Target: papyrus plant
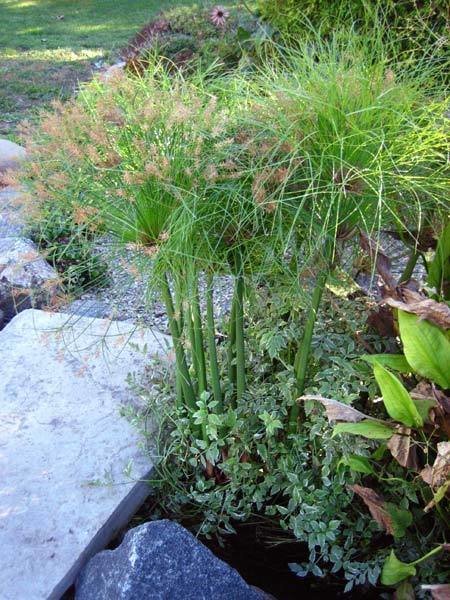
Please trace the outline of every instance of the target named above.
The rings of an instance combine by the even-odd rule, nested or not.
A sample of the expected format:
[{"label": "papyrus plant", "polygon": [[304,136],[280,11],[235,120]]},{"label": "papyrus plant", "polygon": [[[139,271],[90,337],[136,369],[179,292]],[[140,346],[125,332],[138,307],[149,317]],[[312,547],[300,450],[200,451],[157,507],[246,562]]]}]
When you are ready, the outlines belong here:
[{"label": "papyrus plant", "polygon": [[[290,265],[294,289],[309,271],[310,304],[303,337],[299,344],[294,366],[298,382],[297,393],[302,394],[307,383],[308,363],[314,325],[324,289],[342,250],[361,232],[373,240],[376,254],[383,229],[396,231],[400,237],[412,238],[416,246],[422,230],[449,213],[447,160],[449,149],[444,97],[439,84],[439,70],[434,62],[407,67],[399,60],[388,59],[376,34],[370,39],[351,32],[338,32],[325,42],[318,37],[281,53],[278,61],[272,57],[257,76],[242,85],[248,95],[244,118],[253,135],[247,144],[255,177],[255,198],[262,210],[278,212],[277,225],[284,252],[293,256]],[[290,431],[296,430],[300,407],[294,403],[290,417]],[[282,181],[282,192],[273,197],[273,181]]]}]

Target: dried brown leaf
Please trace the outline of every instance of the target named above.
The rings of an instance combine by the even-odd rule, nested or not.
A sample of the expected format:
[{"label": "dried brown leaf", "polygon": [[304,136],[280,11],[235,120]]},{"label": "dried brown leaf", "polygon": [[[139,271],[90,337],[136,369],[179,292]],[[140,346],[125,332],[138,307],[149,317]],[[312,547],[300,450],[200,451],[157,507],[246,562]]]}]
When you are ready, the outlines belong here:
[{"label": "dried brown leaf", "polygon": [[422,590],[430,591],[432,596],[433,600],[450,600],[450,584],[434,584],[430,585],[421,585]]},{"label": "dried brown leaf", "polygon": [[340,421],[356,423],[365,419],[371,419],[367,415],[341,402],[332,399],[328,399],[317,395],[304,395],[297,400],[311,400],[319,402],[325,407],[327,417],[329,421]]},{"label": "dried brown leaf", "polygon": [[386,307],[380,307],[376,310],[370,311],[367,320],[367,325],[379,333],[383,337],[396,337],[398,334],[391,309]]},{"label": "dried brown leaf", "polygon": [[[440,302],[424,297],[419,294],[410,291],[408,294],[404,294],[405,301],[397,300],[391,297],[384,300],[389,306],[400,309],[409,313],[416,314],[422,320],[427,320],[444,329],[450,329],[450,308],[446,303]],[[411,299],[412,295],[416,299]]]},{"label": "dried brown leaf", "polygon": [[402,467],[418,470],[418,466],[417,451],[415,446],[411,444],[411,429],[403,426],[396,426],[396,433],[391,437],[387,443],[387,445],[392,455]]},{"label": "dried brown leaf", "polygon": [[437,455],[432,468],[432,479],[431,488],[437,488],[444,484],[450,477],[450,442],[441,442],[437,444]]},{"label": "dried brown leaf", "polygon": [[426,465],[419,473],[420,476],[424,482],[431,486],[432,482],[432,468],[430,465]]},{"label": "dried brown leaf", "polygon": [[381,496],[372,489],[355,484],[348,487],[352,490],[361,498],[368,508],[374,520],[389,534],[394,535],[393,522],[385,506],[385,502],[382,496]]}]

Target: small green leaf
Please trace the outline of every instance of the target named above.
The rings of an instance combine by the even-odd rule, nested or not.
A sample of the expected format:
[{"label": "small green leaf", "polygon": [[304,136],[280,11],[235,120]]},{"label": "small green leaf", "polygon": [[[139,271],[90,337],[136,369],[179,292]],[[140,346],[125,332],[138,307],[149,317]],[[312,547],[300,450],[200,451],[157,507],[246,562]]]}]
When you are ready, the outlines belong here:
[{"label": "small green leaf", "polygon": [[385,585],[392,586],[416,574],[416,570],[414,566],[410,564],[404,563],[398,560],[393,550],[392,550],[389,556],[384,563],[381,574],[381,583]]},{"label": "small green leaf", "polygon": [[357,455],[352,455],[341,459],[338,464],[342,464],[348,466],[351,470],[362,473],[367,474],[373,474],[374,472],[369,460],[365,457]]},{"label": "small green leaf", "polygon": [[398,317],[401,338],[406,358],[414,372],[436,383],[444,389],[450,388],[450,341],[441,329],[428,321],[419,318],[415,315],[399,310]]},{"label": "small green leaf", "polygon": [[333,430],[333,437],[338,434],[343,433],[348,433],[361,436],[370,439],[388,439],[393,435],[394,431],[389,425],[367,419],[357,423],[340,423],[335,426]]},{"label": "small green leaf", "polygon": [[402,373],[406,373],[411,372],[411,368],[403,354],[376,354],[372,355],[364,355],[360,357],[370,364],[374,365],[378,363],[395,371]]},{"label": "small green leaf", "polygon": [[408,392],[398,378],[377,362],[374,367],[374,374],[381,391],[383,398],[383,402],[390,417],[409,427],[423,427],[423,421]]}]

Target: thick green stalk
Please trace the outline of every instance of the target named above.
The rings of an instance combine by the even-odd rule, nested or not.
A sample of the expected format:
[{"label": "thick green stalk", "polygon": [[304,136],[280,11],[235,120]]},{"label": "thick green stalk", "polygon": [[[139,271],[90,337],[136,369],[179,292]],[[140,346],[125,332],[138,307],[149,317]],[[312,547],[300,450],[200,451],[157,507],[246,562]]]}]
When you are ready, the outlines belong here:
[{"label": "thick green stalk", "polygon": [[213,278],[212,274],[208,273],[207,278],[206,301],[207,323],[207,336],[210,367],[211,381],[214,399],[217,403],[218,410],[223,411],[222,393],[220,383],[220,378],[217,354],[215,332],[214,309],[213,286]]},{"label": "thick green stalk", "polygon": [[194,330],[194,338],[195,346],[194,350],[196,357],[198,389],[199,395],[207,389],[205,351],[202,326],[198,286],[198,280],[196,276],[193,285],[192,307]]},{"label": "thick green stalk", "polygon": [[[181,339],[183,335],[184,322],[183,317],[181,296],[180,290],[176,286],[175,295],[175,311],[174,318],[177,323],[178,327],[178,333]],[[183,388],[181,378],[177,371],[176,380],[176,403],[178,408],[184,407],[184,403]]]},{"label": "thick green stalk", "polygon": [[191,354],[191,360],[194,373],[196,378],[198,376],[198,365],[196,347],[196,342],[195,335],[193,318],[192,313],[192,308],[189,302],[185,312],[185,321],[187,325],[187,331],[189,338],[189,343]]},{"label": "thick green stalk", "polygon": [[228,373],[231,390],[233,400],[236,388],[236,372],[235,355],[236,333],[236,291],[235,289],[233,296],[231,311],[228,330],[228,346],[227,351]]},{"label": "thick green stalk", "polygon": [[245,390],[246,383],[245,372],[245,352],[244,329],[244,278],[240,256],[238,254],[237,261],[236,290],[236,397],[238,402],[242,398]]},{"label": "thick green stalk", "polygon": [[[306,376],[311,348],[312,338],[318,310],[326,283],[328,276],[328,271],[324,271],[320,275],[317,281],[314,291],[311,304],[308,313],[302,340],[296,356],[294,366],[297,383],[296,393],[299,397],[303,394],[305,386]],[[297,422],[300,412],[300,405],[296,402],[291,408],[289,419],[289,431],[294,433],[297,429]]]},{"label": "thick green stalk", "polygon": [[190,376],[182,343],[181,336],[179,329],[179,325],[176,319],[172,297],[168,281],[164,275],[161,287],[162,296],[165,304],[168,317],[170,330],[174,345],[175,351],[177,371],[177,377],[180,378],[183,395],[188,407],[192,410],[196,410],[196,400]]},{"label": "thick green stalk", "polygon": [[[323,269],[318,275],[310,307],[307,315],[303,337],[295,358],[294,367],[297,382],[296,395],[300,396],[304,393],[306,378],[311,348],[312,339],[318,311],[329,273],[333,258],[333,246],[329,243],[325,243],[324,254],[325,264]],[[296,401],[291,408],[289,419],[289,432],[294,433],[297,429],[297,423],[300,412],[300,405]]]}]

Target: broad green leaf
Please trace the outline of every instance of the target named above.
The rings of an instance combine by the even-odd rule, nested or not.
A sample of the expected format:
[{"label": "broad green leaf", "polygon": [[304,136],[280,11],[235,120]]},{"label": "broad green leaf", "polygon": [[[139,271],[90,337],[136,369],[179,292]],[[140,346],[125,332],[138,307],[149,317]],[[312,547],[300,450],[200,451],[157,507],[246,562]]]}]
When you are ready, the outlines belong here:
[{"label": "broad green leaf", "polygon": [[374,365],[377,363],[390,368],[401,373],[406,373],[411,372],[411,368],[403,354],[377,354],[373,355],[364,355],[360,357],[370,364]]},{"label": "broad green leaf", "polygon": [[450,387],[450,341],[439,327],[425,320],[421,320],[415,315],[399,310],[398,315],[400,334],[404,349],[405,356],[413,371],[446,389]]},{"label": "broad green leaf", "polygon": [[375,364],[374,369],[374,374],[381,391],[385,407],[390,417],[410,427],[423,427],[423,420],[413,402],[408,392],[399,379],[380,364]]},{"label": "broad green leaf", "polygon": [[373,474],[374,471],[369,461],[366,457],[355,455],[351,455],[341,459],[338,463],[348,466],[352,470],[358,472],[366,474]]},{"label": "broad green leaf", "polygon": [[436,289],[440,295],[445,295],[444,283],[450,281],[450,221],[449,221],[443,231],[438,241],[434,258],[428,266],[428,284]]},{"label": "broad green leaf", "polygon": [[393,435],[394,431],[389,425],[368,419],[357,423],[340,423],[335,426],[333,430],[333,437],[338,434],[343,433],[348,433],[361,436],[370,439],[388,439]]},{"label": "broad green leaf", "polygon": [[393,550],[392,550],[389,556],[384,563],[381,574],[381,583],[385,585],[392,586],[416,574],[416,570],[414,566],[410,564],[404,563],[398,560]]},{"label": "broad green leaf", "polygon": [[412,515],[408,510],[399,508],[395,505],[391,503],[386,503],[386,508],[391,518],[392,524],[393,534],[395,538],[399,538],[404,537],[407,529],[412,523],[413,520]]}]

